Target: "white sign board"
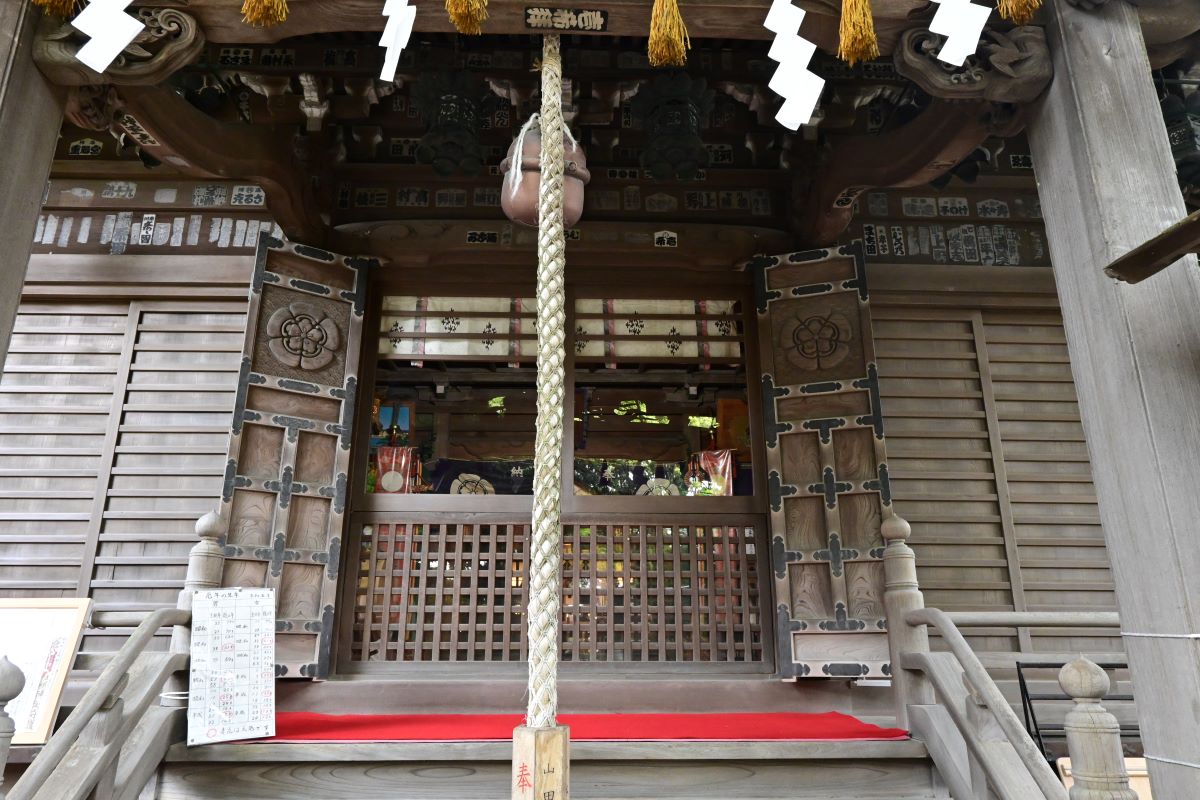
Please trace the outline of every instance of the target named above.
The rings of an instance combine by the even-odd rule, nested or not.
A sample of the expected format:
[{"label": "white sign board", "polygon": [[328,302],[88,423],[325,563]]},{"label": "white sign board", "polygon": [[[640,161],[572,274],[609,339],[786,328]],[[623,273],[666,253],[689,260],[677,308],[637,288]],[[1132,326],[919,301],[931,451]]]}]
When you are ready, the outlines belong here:
[{"label": "white sign board", "polygon": [[25,685],[19,696],[6,707],[15,724],[14,744],[42,744],[46,742],[58,712],[60,697],[74,659],[84,625],[90,613],[91,600],[83,598],[0,599],[0,656],[5,656],[24,673]]},{"label": "white sign board", "polygon": [[267,737],[275,734],[275,679],[274,672],[275,602],[273,589],[230,588],[197,592],[193,597],[187,745]]}]

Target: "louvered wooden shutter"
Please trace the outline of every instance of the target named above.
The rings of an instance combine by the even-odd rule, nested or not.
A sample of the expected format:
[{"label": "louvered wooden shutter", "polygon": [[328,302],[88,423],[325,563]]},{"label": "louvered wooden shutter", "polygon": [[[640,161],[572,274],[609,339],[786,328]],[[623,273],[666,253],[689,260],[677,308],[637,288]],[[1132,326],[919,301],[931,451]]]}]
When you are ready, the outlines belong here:
[{"label": "louvered wooden shutter", "polygon": [[784,678],[885,676],[889,671],[884,617],[881,518],[891,509],[865,268],[860,246],[852,246],[762,258],[754,263],[763,373],[762,377],[772,544],[771,556],[776,588],[779,671]]},{"label": "louvered wooden shutter", "polygon": [[253,279],[241,374],[229,445],[222,511],[228,525],[224,543],[226,558],[223,585],[275,588],[277,610],[276,667],[279,677],[325,678],[329,671],[337,579],[348,487],[348,471],[368,269],[373,262],[343,257],[322,250],[266,238],[260,242]]}]

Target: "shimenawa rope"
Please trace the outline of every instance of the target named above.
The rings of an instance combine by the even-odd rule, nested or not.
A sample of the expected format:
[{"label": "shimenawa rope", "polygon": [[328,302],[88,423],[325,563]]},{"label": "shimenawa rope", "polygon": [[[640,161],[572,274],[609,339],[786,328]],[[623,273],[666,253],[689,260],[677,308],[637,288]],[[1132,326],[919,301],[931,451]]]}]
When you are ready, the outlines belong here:
[{"label": "shimenawa rope", "polygon": [[564,154],[561,97],[562,80],[559,35],[547,34],[543,39],[540,127],[541,131],[541,156],[537,280],[537,415],[536,420],[533,519],[528,578],[528,703],[526,724],[532,728],[554,728],[557,710],[557,666],[559,637],[561,552],[560,498],[563,427],[565,340],[565,239],[563,215]]}]

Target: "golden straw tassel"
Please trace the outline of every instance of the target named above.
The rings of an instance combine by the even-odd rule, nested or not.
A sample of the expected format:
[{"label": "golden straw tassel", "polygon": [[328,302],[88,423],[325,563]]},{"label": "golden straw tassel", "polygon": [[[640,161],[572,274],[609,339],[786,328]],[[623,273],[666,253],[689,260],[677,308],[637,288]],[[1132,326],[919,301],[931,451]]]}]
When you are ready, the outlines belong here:
[{"label": "golden straw tassel", "polygon": [[445,0],[445,8],[453,25],[460,33],[468,35],[481,35],[483,22],[488,19],[487,0]]},{"label": "golden straw tassel", "polygon": [[288,7],[287,0],[244,0],[242,10],[244,22],[256,26],[268,26],[277,24],[286,20],[288,15]]},{"label": "golden straw tassel", "polygon": [[66,19],[72,16],[77,8],[78,0],[33,0],[34,4],[39,6],[48,14]]},{"label": "golden straw tassel", "polygon": [[648,47],[649,62],[653,66],[685,66],[687,59],[687,52],[690,48],[690,39],[676,0],[656,0],[653,7]]},{"label": "golden straw tassel", "polygon": [[1042,4],[1041,0],[999,0],[998,5],[999,12],[1002,17],[1018,25],[1024,25],[1031,22],[1036,12]]},{"label": "golden straw tassel", "polygon": [[871,60],[879,55],[878,44],[874,28],[870,0],[843,0],[839,32],[839,44],[838,57],[852,65],[861,60]]}]

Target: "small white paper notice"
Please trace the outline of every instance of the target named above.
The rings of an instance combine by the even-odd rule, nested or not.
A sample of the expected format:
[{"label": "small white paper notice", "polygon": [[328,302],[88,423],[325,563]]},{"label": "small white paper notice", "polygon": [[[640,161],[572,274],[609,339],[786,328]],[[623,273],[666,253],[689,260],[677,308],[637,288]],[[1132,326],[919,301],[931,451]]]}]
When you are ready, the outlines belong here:
[{"label": "small white paper notice", "polygon": [[275,683],[274,668],[275,602],[273,589],[232,588],[197,592],[193,599],[187,744],[192,745],[274,736],[275,731]]}]

